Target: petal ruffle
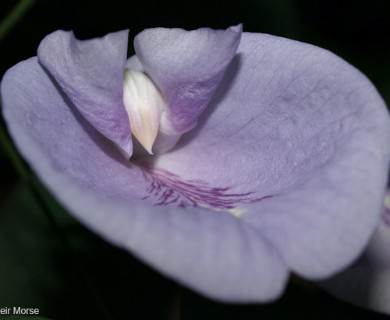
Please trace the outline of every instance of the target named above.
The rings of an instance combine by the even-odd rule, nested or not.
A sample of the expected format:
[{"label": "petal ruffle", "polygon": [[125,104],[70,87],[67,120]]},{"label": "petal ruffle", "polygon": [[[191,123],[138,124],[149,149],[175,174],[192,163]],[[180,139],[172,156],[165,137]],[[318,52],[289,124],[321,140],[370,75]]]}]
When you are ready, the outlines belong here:
[{"label": "petal ruffle", "polygon": [[[369,308],[373,310],[385,313],[390,315],[390,220],[388,220],[390,215],[390,207],[386,209],[382,219],[377,227],[376,231],[371,239],[369,244],[361,258],[352,267],[330,279],[321,283],[321,284],[328,292],[341,299],[360,306]],[[388,200],[390,200],[390,191],[388,194]]]},{"label": "petal ruffle", "polygon": [[169,153],[161,155],[155,162],[155,166],[174,173],[186,180],[200,179],[213,186],[227,189],[230,195],[235,195],[235,205],[243,220],[256,227],[281,254],[293,271],[307,278],[318,279],[331,275],[352,262],[363,249],[373,231],[380,212],[390,154],[390,125],[389,116],[383,101],[369,81],[355,69],[339,58],[327,51],[306,44],[266,35],[244,33],[238,51],[238,55],[227,71],[216,97],[202,116],[199,127],[185,135],[176,147]]},{"label": "petal ruffle", "polygon": [[47,69],[79,111],[98,131],[121,147],[129,157],[132,153],[132,148],[130,127],[128,119],[123,103],[123,74],[126,61],[128,37],[128,30],[109,34],[102,38],[80,41],[75,38],[72,32],[58,31],[47,36],[41,43],[38,49],[38,57],[40,62]]},{"label": "petal ruffle", "polygon": [[72,103],[61,94],[36,60],[32,58],[15,66],[6,73],[1,86],[5,117],[10,131],[20,151],[40,177],[61,202],[85,224],[111,242],[129,250],[164,273],[208,296],[225,301],[266,301],[274,298],[282,292],[287,276],[286,267],[279,256],[255,230],[225,212],[214,212],[199,208],[182,208],[174,206],[161,206],[157,208],[140,199],[145,195],[145,175],[136,167],[125,161],[118,150],[109,142],[101,137],[74,109]]},{"label": "petal ruffle", "polygon": [[144,30],[135,37],[134,44],[136,53],[145,70],[161,90],[167,102],[168,110],[163,116],[163,122],[166,127],[165,133],[184,133],[195,127],[199,116],[208,105],[226,69],[235,55],[240,40],[242,29],[240,25],[223,31],[204,28],[192,31],[187,31],[180,29],[172,29],[158,28]]}]

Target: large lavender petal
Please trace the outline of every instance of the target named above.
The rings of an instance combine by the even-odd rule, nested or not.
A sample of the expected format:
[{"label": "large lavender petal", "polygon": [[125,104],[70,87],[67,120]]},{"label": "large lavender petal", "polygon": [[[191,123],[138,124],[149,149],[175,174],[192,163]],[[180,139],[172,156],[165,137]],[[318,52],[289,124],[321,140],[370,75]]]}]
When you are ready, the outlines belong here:
[{"label": "large lavender petal", "polygon": [[127,114],[123,105],[122,88],[124,67],[126,62],[127,50],[128,30],[109,34],[104,37],[85,41],[80,41],[75,38],[72,32],[57,31],[47,36],[41,43],[38,50],[39,61],[47,69],[79,111],[96,129],[123,149],[127,155],[131,155],[132,149],[130,127]]},{"label": "large lavender petal", "polygon": [[[305,277],[315,279],[326,277],[338,271],[357,258],[373,231],[380,212],[390,154],[390,127],[389,116],[382,100],[370,82],[355,69],[339,58],[324,50],[305,44],[271,36],[255,34],[243,34],[238,51],[238,56],[227,71],[219,91],[202,118],[199,127],[182,137],[181,141],[172,152],[160,156],[155,162],[155,166],[170,171],[187,180],[205,180],[217,190],[224,190],[211,205],[236,207],[233,212],[241,215],[241,219],[254,226],[277,248],[293,271]],[[210,200],[205,195],[198,200],[210,205]]]},{"label": "large lavender petal", "polygon": [[241,36],[241,25],[224,30],[215,30],[204,28],[192,31],[187,31],[180,29],[172,29],[158,28],[145,30],[136,36],[134,43],[136,53],[144,68],[162,92],[168,104],[168,113],[162,115],[167,118],[163,121],[170,133],[184,133],[195,127],[199,116],[207,106],[215,91],[222,77],[225,70],[235,55]]},{"label": "large lavender petal", "polygon": [[22,154],[45,183],[61,202],[85,224],[111,242],[126,249],[166,274],[210,297],[227,301],[266,301],[279,295],[284,287],[287,275],[286,267],[280,257],[255,229],[245,224],[226,212],[216,212],[200,208],[183,208],[175,206],[153,206],[155,199],[141,199],[150,195],[147,189],[150,184],[141,170],[124,159],[116,148],[81,117],[71,102],[63,95],[38,63],[36,57],[17,65],[8,71],[2,82],[1,89],[5,117],[9,130]]}]

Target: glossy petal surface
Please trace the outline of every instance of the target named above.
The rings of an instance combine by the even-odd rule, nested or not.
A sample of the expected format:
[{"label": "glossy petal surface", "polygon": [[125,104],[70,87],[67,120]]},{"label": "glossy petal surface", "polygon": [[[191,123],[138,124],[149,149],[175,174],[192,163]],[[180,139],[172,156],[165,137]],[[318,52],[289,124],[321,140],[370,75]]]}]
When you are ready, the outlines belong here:
[{"label": "glossy petal surface", "polygon": [[47,36],[41,43],[38,50],[39,61],[50,73],[78,110],[98,131],[121,147],[126,154],[131,155],[132,150],[130,126],[123,106],[122,87],[124,67],[126,62],[128,30],[109,34],[104,37],[85,41],[76,40],[72,32],[58,31]]}]

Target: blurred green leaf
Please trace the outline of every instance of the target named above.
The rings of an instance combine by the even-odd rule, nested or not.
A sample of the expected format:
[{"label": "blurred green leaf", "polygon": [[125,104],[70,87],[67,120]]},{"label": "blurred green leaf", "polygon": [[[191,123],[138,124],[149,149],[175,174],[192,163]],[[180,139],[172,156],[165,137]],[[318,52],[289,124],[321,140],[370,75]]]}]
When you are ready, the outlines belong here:
[{"label": "blurred green leaf", "polygon": [[4,20],[0,22],[0,42],[2,41],[16,24],[22,19],[24,15],[36,1],[37,0],[20,0],[13,10],[8,14]]}]

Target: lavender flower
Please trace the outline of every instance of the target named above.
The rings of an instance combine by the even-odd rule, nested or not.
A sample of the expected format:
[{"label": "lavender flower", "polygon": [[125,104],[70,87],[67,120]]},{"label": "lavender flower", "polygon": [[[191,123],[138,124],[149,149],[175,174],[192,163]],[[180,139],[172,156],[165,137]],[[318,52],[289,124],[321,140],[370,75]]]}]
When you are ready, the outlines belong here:
[{"label": "lavender flower", "polygon": [[374,229],[380,214],[390,155],[390,121],[385,105],[373,86],[361,73],[328,51],[307,44],[263,34],[242,33],[240,25],[223,31],[204,29],[192,31],[159,28],[142,31],[134,40],[136,55],[126,61],[128,32],[123,31],[87,41],[77,41],[72,33],[59,31],[47,36],[39,46],[38,55],[11,68],[4,77],[1,86],[4,114],[10,133],[21,153],[52,192],[80,221],[112,243],[128,250],[166,275],[207,296],[224,301],[251,302],[269,301],[281,295],[290,271],[308,279],[322,279],[333,275],[353,262],[362,251]]}]

